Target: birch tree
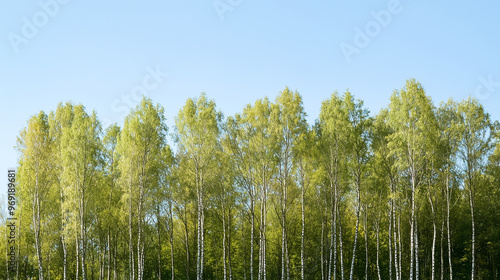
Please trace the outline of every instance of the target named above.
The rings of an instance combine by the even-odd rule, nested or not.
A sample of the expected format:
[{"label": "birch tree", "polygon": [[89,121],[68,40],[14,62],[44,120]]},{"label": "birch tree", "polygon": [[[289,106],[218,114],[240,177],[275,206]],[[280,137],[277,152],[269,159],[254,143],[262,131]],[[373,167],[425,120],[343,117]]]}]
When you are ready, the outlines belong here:
[{"label": "birch tree", "polygon": [[22,207],[31,210],[32,219],[31,224],[34,234],[38,274],[38,279],[44,279],[44,259],[42,255],[42,243],[46,240],[41,233],[47,225],[48,211],[51,203],[54,203],[52,194],[54,185],[53,160],[53,155],[54,149],[53,140],[50,136],[48,117],[42,110],[38,115],[31,117],[26,128],[22,132],[18,140],[18,147],[21,153],[19,172],[19,185],[23,187],[18,189],[21,197]]},{"label": "birch tree", "polygon": [[282,231],[281,242],[281,246],[282,250],[281,255],[281,271],[282,269],[281,279],[290,279],[290,253],[288,233],[289,222],[287,219],[288,212],[294,202],[295,197],[290,195],[291,191],[290,188],[297,185],[293,181],[293,169],[296,164],[294,159],[297,152],[297,147],[300,138],[307,128],[305,117],[306,115],[303,108],[302,99],[298,92],[293,92],[286,88],[277,96],[275,106],[273,112],[274,127],[279,147],[278,155],[279,173],[278,178],[280,186],[279,192],[281,227]]},{"label": "birch tree", "polygon": [[464,177],[464,185],[468,195],[471,218],[471,226],[472,230],[471,243],[471,279],[475,279],[475,275],[476,235],[475,231],[476,229],[474,217],[475,211],[475,197],[480,185],[480,175],[485,172],[488,157],[494,148],[494,143],[493,139],[494,133],[494,128],[490,119],[490,115],[486,113],[482,105],[475,99],[469,97],[466,101],[459,103],[458,108],[458,127],[460,136],[458,154],[461,162],[462,170]]},{"label": "birch tree", "polygon": [[[122,224],[119,218],[120,210],[120,201],[122,193],[118,186],[119,172],[118,166],[119,158],[117,151],[118,140],[120,135],[120,128],[115,123],[107,128],[102,141],[103,145],[104,163],[105,164],[104,171],[103,185],[101,188],[101,195],[106,198],[106,202],[104,202],[105,208],[99,212],[104,228],[106,236],[105,246],[107,266],[106,276],[107,280],[111,280],[111,267],[113,267],[114,275],[116,275],[116,255],[112,253],[118,249],[114,245],[118,236],[118,231],[117,227],[121,227]],[[113,263],[112,260],[112,254],[113,256]]]},{"label": "birch tree", "polygon": [[175,140],[178,145],[180,152],[184,155],[183,159],[187,160],[186,165],[186,169],[183,175],[187,177],[191,187],[196,190],[197,218],[197,280],[203,279],[204,262],[205,228],[205,212],[208,205],[207,202],[210,196],[210,188],[214,186],[216,175],[216,156],[219,149],[219,131],[222,118],[222,114],[216,111],[216,106],[214,101],[207,98],[203,93],[198,99],[189,99],[179,113],[176,119],[176,131]]},{"label": "birch tree", "polygon": [[[477,100],[449,101],[435,108],[422,85],[412,79],[392,95],[389,106],[371,120],[361,100],[355,100],[349,91],[333,94],[322,103],[318,120],[312,127],[307,124],[301,96],[287,88],[272,102],[264,98],[246,106],[224,122],[222,115],[205,95],[187,101],[176,117],[175,150],[166,144],[167,131],[163,108],[146,98],[125,118],[123,130],[112,124],[103,134],[96,113],[88,113],[82,105],[61,102],[51,114],[40,113],[30,118],[18,138],[19,161],[17,182],[18,200],[16,230],[6,220],[0,221],[0,232],[16,236],[17,273],[10,275],[20,279],[176,279],[212,279],[347,279],[367,278],[390,279],[451,279],[455,278],[494,279],[499,275],[500,243],[500,214],[498,185],[500,181],[500,127]],[[0,265],[0,279],[8,272],[5,260]],[[11,247],[0,245],[3,251],[11,252]]]},{"label": "birch tree", "polygon": [[401,211],[397,211],[398,199],[400,195],[398,189],[398,172],[395,164],[396,156],[390,153],[388,145],[388,136],[392,134],[392,131],[388,124],[388,110],[382,109],[376,117],[372,129],[372,150],[374,154],[373,163],[373,174],[372,178],[379,184],[378,192],[383,192],[386,187],[388,192],[387,197],[389,205],[388,208],[388,236],[387,240],[389,255],[389,265],[388,270],[390,279],[393,279],[393,267],[394,273],[396,279],[401,279],[400,275],[401,263],[398,262],[398,241],[396,227],[398,216]]},{"label": "birch tree", "polygon": [[267,279],[267,237],[268,215],[268,201],[270,193],[270,187],[276,171],[276,158],[277,148],[276,133],[273,133],[271,121],[272,109],[271,103],[267,98],[256,100],[253,106],[247,106],[244,111],[243,116],[253,131],[249,140],[249,147],[255,161],[255,176],[252,182],[257,186],[255,195],[258,195],[260,220],[259,229],[259,244],[258,267],[258,279],[263,280]]},{"label": "birch tree", "polygon": [[254,257],[255,221],[257,196],[256,189],[256,167],[255,151],[252,150],[250,142],[255,133],[255,128],[248,118],[248,111],[252,109],[249,104],[244,110],[244,114],[237,114],[233,117],[228,117],[226,124],[225,151],[233,160],[232,162],[236,172],[235,179],[237,183],[243,191],[242,194],[246,197],[249,202],[248,206],[243,207],[250,216],[250,257],[249,266],[250,280],[253,280],[254,276],[253,267],[254,269]]},{"label": "birch tree", "polygon": [[[338,219],[340,195],[340,185],[343,179],[342,176],[345,163],[345,155],[344,150],[346,141],[345,136],[345,130],[348,126],[348,118],[342,107],[342,100],[338,93],[336,92],[332,94],[330,99],[323,101],[320,112],[321,144],[324,150],[322,161],[328,177],[329,190],[330,220],[330,240],[328,264],[328,279],[337,279],[337,236]],[[341,245],[340,250],[340,277],[344,280],[343,250]],[[342,234],[340,231],[339,238],[341,243]]]},{"label": "birch tree", "polygon": [[63,130],[61,143],[62,163],[65,167],[62,174],[63,185],[66,189],[64,198],[72,207],[73,211],[70,211],[69,218],[73,220],[73,225],[75,230],[79,230],[76,240],[78,256],[80,257],[81,272],[82,279],[87,279],[87,251],[88,245],[87,241],[88,227],[90,222],[89,217],[89,203],[97,193],[96,188],[97,174],[101,164],[101,144],[100,140],[101,128],[95,112],[89,116],[82,105],[74,106],[74,117],[70,128]]},{"label": "birch tree", "polygon": [[361,188],[366,175],[366,168],[369,157],[369,132],[371,124],[371,121],[368,116],[369,113],[367,109],[363,107],[363,102],[359,100],[355,101],[354,98],[349,91],[345,91],[343,103],[343,109],[348,119],[347,133],[346,138],[346,145],[348,161],[348,169],[356,190],[356,203],[355,207],[356,215],[356,223],[350,273],[350,280],[352,280],[354,276],[354,264],[356,256],[357,238],[358,238],[361,203]]},{"label": "birch tree", "polygon": [[[162,264],[161,259],[161,228],[163,228],[160,221],[164,220],[170,245],[170,252],[171,280],[175,279],[174,245],[174,217],[173,210],[175,201],[174,200],[174,189],[177,183],[175,172],[176,165],[175,164],[175,160],[173,152],[169,146],[165,145],[161,152],[161,158],[159,182],[160,187],[154,192],[156,209],[155,210],[157,222],[158,244],[158,252],[159,278],[161,278],[161,268]],[[162,213],[165,213],[166,217],[162,217]]]},{"label": "birch tree", "polygon": [[409,79],[406,83],[405,87],[399,91],[395,91],[391,97],[391,102],[389,106],[389,124],[394,133],[389,136],[389,146],[392,154],[397,156],[396,165],[403,175],[408,181],[411,193],[410,224],[410,258],[409,279],[419,278],[418,248],[418,237],[416,211],[417,208],[416,201],[417,192],[424,179],[427,165],[433,152],[431,143],[435,143],[433,131],[436,126],[436,121],[432,104],[430,98],[426,95],[422,85],[413,79]]},{"label": "birch tree", "polygon": [[[313,186],[319,185],[319,177],[321,177],[321,171],[319,171],[317,158],[319,157],[319,146],[317,142],[318,139],[314,130],[307,127],[301,133],[295,147],[296,152],[294,153],[295,163],[294,174],[300,188],[300,200],[301,228],[300,263],[300,279],[306,279],[306,269],[308,265],[306,262],[306,239],[309,235],[306,235],[306,204],[313,205],[317,200],[305,201],[310,198],[307,194],[308,190]],[[308,213],[309,215],[313,213]]]},{"label": "birch tree", "polygon": [[[151,207],[151,192],[159,187],[160,168],[162,163],[161,155],[166,143],[166,138],[167,128],[165,124],[164,110],[162,106],[158,105],[154,105],[150,99],[143,97],[140,104],[127,116],[117,146],[117,150],[120,156],[119,168],[123,178],[121,182],[124,194],[122,199],[128,207],[129,221],[129,275],[130,279],[134,279],[135,275],[133,251],[133,234],[136,238],[137,279],[142,280],[144,275],[145,253],[145,242],[146,238],[144,230],[146,223],[145,219],[146,213]],[[135,226],[132,222],[133,214],[137,220]]]},{"label": "birch tree", "polygon": [[458,129],[458,103],[451,99],[445,103],[441,103],[437,115],[441,133],[440,142],[440,152],[439,154],[442,162],[440,174],[442,190],[445,202],[447,244],[448,265],[449,273],[449,280],[453,279],[452,246],[450,219],[450,211],[454,204],[453,201],[454,194],[460,181],[460,175],[458,171],[458,166],[456,160],[460,135]]},{"label": "birch tree", "polygon": [[52,140],[53,139],[56,152],[53,153],[54,159],[54,169],[56,181],[56,185],[59,198],[57,202],[59,205],[60,213],[59,217],[61,246],[63,253],[63,279],[66,280],[68,272],[68,246],[75,235],[70,233],[71,229],[70,210],[73,209],[66,193],[70,189],[65,185],[62,174],[65,168],[68,168],[62,164],[62,138],[63,132],[71,128],[71,124],[74,116],[74,105],[69,102],[65,104],[59,103],[55,112],[51,112],[49,116],[50,132]]}]

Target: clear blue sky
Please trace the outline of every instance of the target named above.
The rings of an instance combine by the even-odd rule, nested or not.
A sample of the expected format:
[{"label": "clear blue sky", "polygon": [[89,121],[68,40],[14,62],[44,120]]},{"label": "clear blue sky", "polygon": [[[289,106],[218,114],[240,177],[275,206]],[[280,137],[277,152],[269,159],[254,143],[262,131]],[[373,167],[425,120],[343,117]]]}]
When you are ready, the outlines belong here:
[{"label": "clear blue sky", "polygon": [[[104,122],[122,122],[124,110],[135,105],[134,95],[141,90],[165,107],[168,126],[172,128],[175,115],[188,97],[196,97],[203,91],[214,100],[226,116],[240,111],[245,105],[265,96],[273,99],[286,86],[301,93],[310,124],[317,118],[321,103],[335,90],[343,91],[348,88],[358,98],[362,99],[373,114],[387,105],[392,91],[401,88],[411,76],[421,82],[436,104],[451,97],[459,101],[470,95],[479,97],[494,119],[500,119],[500,22],[498,1],[384,1],[261,1],[257,0],[151,1],[93,1],[59,0],[23,1],[5,0],[0,10],[0,94],[1,98],[0,177],[0,193],[6,193],[6,169],[17,164],[17,154],[13,148],[17,136],[29,118],[41,110],[52,111],[61,100],[82,103],[90,111],[95,109]],[[347,55],[341,46],[350,46],[351,55]],[[149,72],[161,72],[155,81]]]}]

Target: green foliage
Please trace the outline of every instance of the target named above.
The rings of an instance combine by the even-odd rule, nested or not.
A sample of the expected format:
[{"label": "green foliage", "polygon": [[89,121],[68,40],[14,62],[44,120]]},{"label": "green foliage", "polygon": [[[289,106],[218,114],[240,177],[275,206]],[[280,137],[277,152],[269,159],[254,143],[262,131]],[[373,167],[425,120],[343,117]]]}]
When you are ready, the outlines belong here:
[{"label": "green foliage", "polygon": [[[19,219],[19,279],[40,277],[62,279],[66,267],[66,279],[75,279],[78,265],[79,278],[84,278],[151,279],[263,279],[264,273],[268,279],[322,279],[348,277],[355,279],[394,279],[398,272],[404,280],[419,271],[419,278],[443,277],[493,279],[499,275],[500,251],[500,190],[500,124],[495,123],[477,100],[471,98],[460,102],[449,100],[436,108],[420,83],[410,78],[402,89],[394,91],[388,106],[373,116],[348,90],[341,94],[335,92],[322,103],[319,117],[313,125],[308,125],[301,94],[286,87],[273,102],[266,97],[244,107],[240,113],[225,118],[206,94],[187,100],[175,119],[174,138],[175,150],[167,144],[168,131],[163,107],[146,98],[125,118],[122,129],[115,124],[103,129],[95,112],[88,114],[82,105],[59,104],[55,111],[32,116],[18,138],[19,163],[18,167],[19,205],[16,213]],[[1,211],[0,235],[6,235],[5,213]],[[0,278],[5,278],[6,266],[2,261]],[[0,250],[8,250],[2,241]]]}]

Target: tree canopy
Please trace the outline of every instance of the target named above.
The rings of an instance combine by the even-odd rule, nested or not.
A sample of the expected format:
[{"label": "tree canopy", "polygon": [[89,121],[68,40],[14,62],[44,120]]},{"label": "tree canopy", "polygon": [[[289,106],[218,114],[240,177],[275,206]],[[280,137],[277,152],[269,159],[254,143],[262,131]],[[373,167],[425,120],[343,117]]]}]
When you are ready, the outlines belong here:
[{"label": "tree canopy", "polygon": [[[364,103],[347,90],[343,93],[335,92],[322,102],[319,116],[314,124],[308,124],[301,94],[286,87],[273,102],[267,98],[258,99],[233,116],[225,116],[205,93],[187,100],[178,113],[171,134],[174,145],[170,146],[164,108],[145,97],[125,118],[123,128],[115,124],[103,128],[96,112],[89,113],[82,104],[60,103],[54,112],[40,112],[32,116],[18,137],[19,162],[16,185],[18,190],[17,273],[8,273],[7,262],[0,262],[0,278],[5,279],[232,279],[436,279],[498,279],[500,264],[500,127],[476,99],[452,100],[436,105],[418,81],[409,78],[404,86],[393,92],[388,105],[377,114],[370,114]],[[9,222],[2,216],[0,231],[6,236]],[[0,248],[4,253],[11,249],[2,241]]]}]

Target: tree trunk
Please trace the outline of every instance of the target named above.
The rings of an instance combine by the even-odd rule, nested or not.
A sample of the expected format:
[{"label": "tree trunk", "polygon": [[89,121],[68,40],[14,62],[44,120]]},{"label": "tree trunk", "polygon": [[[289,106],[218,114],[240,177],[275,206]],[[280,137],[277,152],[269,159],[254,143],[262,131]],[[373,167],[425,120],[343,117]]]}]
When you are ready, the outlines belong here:
[{"label": "tree trunk", "polygon": [[[255,220],[254,201],[253,196],[253,192],[251,192],[250,205],[251,218],[250,241],[250,280],[253,280],[253,267],[254,241],[254,234]],[[260,262],[262,257],[259,249],[259,279],[261,279],[261,267]],[[260,241],[262,238],[262,233],[260,233]],[[250,187],[251,191],[254,187]]]},{"label": "tree trunk", "polygon": [[43,280],[44,277],[42,261],[41,245],[40,230],[40,204],[38,190],[38,175],[37,173],[36,177],[34,201],[33,202],[33,225],[35,233],[35,240],[37,259],[39,279]]},{"label": "tree trunk", "polygon": [[321,280],[327,280],[325,279],[324,262],[324,229],[325,225],[324,221],[324,217],[322,217],[321,232],[321,241],[320,239],[321,246],[320,250],[321,266]]},{"label": "tree trunk", "polygon": [[394,254],[395,273],[396,279],[397,280],[401,279],[400,276],[401,278],[399,271],[401,264],[402,263],[398,263],[398,247],[400,248],[398,244],[398,240],[397,236],[396,225],[397,221],[396,220],[396,212],[394,200],[393,198],[392,203],[392,221],[393,225]]},{"label": "tree trunk", "polygon": [[412,280],[414,279],[413,275],[414,271],[414,259],[415,261],[414,250],[415,245],[414,242],[414,213],[415,207],[414,203],[415,189],[414,182],[413,184],[414,179],[412,177],[412,187],[411,206],[410,235],[410,275],[409,279]]},{"label": "tree trunk", "polygon": [[110,235],[110,231],[108,228],[107,237],[107,273],[107,280],[110,280],[111,276],[111,244]]},{"label": "tree trunk", "polygon": [[392,274],[392,264],[393,266],[392,257],[392,253],[393,255],[392,248],[392,244],[391,240],[392,236],[392,200],[391,203],[391,208],[389,212],[389,216],[388,223],[389,226],[388,231],[388,239],[389,265],[389,280],[391,280],[393,279]]},{"label": "tree trunk", "polygon": [[169,205],[169,219],[170,225],[169,229],[170,241],[171,267],[171,280],[173,280],[175,279],[175,275],[174,256],[174,226],[173,219],[172,202],[172,198],[170,198]]},{"label": "tree trunk", "polygon": [[174,250],[173,233],[173,228],[172,231],[170,238],[171,252],[170,251],[171,259],[171,280],[174,280],[175,278],[175,273],[174,256]]},{"label": "tree trunk", "polygon": [[399,213],[398,218],[398,241],[399,259],[398,261],[399,265],[399,279],[402,279],[402,246],[401,241],[402,243],[401,234],[401,223],[400,221],[401,217],[401,213]]},{"label": "tree trunk", "polygon": [[226,221],[225,214],[225,210],[223,205],[222,221],[223,223],[223,236],[222,240],[223,258],[223,279],[226,280],[227,280],[227,270],[226,251],[226,224],[225,219]]},{"label": "tree trunk", "polygon": [[435,220],[434,218],[433,225],[433,236],[432,247],[431,260],[432,264],[431,269],[431,280],[434,280],[435,276],[435,253],[436,235],[436,225]]},{"label": "tree trunk", "polygon": [[129,217],[128,221],[129,239],[129,278],[130,280],[134,280],[135,275],[134,266],[133,247],[132,223],[132,175],[130,175],[129,182]]},{"label": "tree trunk", "polygon": [[107,253],[105,248],[105,251],[100,253],[99,256],[99,276],[99,280],[102,280],[106,278],[104,277],[108,278],[105,275],[105,269],[106,257]]},{"label": "tree trunk", "polygon": [[431,209],[432,220],[433,226],[433,235],[431,253],[431,280],[434,280],[435,276],[435,254],[436,234],[436,210],[435,210],[433,201],[431,197],[430,191],[428,188],[428,197]]},{"label": "tree trunk", "polygon": [[443,247],[444,229],[444,219],[442,219],[441,228],[440,248],[441,252],[440,253],[440,279],[443,280],[444,278],[444,255],[443,257],[444,252]]},{"label": "tree trunk", "polygon": [[231,246],[232,242],[231,238],[232,220],[232,212],[230,207],[229,211],[228,220],[228,257],[229,275],[229,280],[232,280],[233,277],[231,276],[233,275],[232,270],[232,259]]},{"label": "tree trunk", "polygon": [[301,232],[301,279],[303,280],[305,279],[304,270],[304,264],[305,266],[304,257],[304,250],[305,246],[304,242],[305,242],[304,238],[305,234],[305,217],[304,198],[304,192],[305,192],[304,188],[304,184],[302,184],[301,193],[301,223],[302,221],[301,227],[302,225]]},{"label": "tree trunk", "polygon": [[197,199],[198,203],[197,216],[197,269],[196,273],[197,275],[196,280],[201,280],[201,272],[200,274],[201,268],[201,209],[200,192],[199,187],[198,185],[198,190]]},{"label": "tree trunk", "polygon": [[79,278],[79,242],[78,235],[77,233],[76,240],[76,279],[78,280]]},{"label": "tree trunk", "polygon": [[190,277],[190,267],[189,248],[189,241],[188,237],[189,237],[188,233],[187,216],[187,210],[188,209],[184,208],[184,219],[182,219],[183,221],[185,234],[184,238],[186,254],[186,278],[189,279]]},{"label": "tree trunk", "polygon": [[418,220],[419,219],[415,218],[415,232],[414,236],[415,240],[415,278],[417,280],[419,280],[419,253],[418,234]]},{"label": "tree trunk", "polygon": [[203,249],[204,238],[203,240],[204,226],[203,221],[204,217],[203,212],[203,186],[201,181],[202,175],[200,171],[196,167],[196,178],[197,190],[198,210],[197,243],[197,280],[201,280],[203,277],[203,254],[204,248]]},{"label": "tree trunk", "polygon": [[[394,273],[396,276],[396,280],[398,280],[398,260],[397,247],[398,247],[396,235],[396,215],[393,213],[395,212],[394,205],[394,198],[391,198],[391,208],[389,216],[389,265],[389,279],[393,280],[392,279],[392,260],[393,252],[391,248],[391,238],[395,237],[394,238],[394,242],[393,244],[394,250]],[[394,195],[394,191],[390,194]],[[391,230],[391,226],[392,228],[392,233]]]},{"label": "tree trunk", "polygon": [[64,235],[61,235],[61,243],[63,251],[63,280],[67,280],[67,247],[66,242],[64,238]]},{"label": "tree trunk", "polygon": [[143,279],[144,269],[145,258],[144,255],[144,244],[143,242],[142,246],[140,254],[141,254],[141,269],[142,267],[141,271],[142,271],[141,279]]},{"label": "tree trunk", "polygon": [[201,200],[202,204],[201,211],[202,216],[201,223],[201,250],[200,269],[200,280],[203,279],[204,275],[203,273],[204,271],[204,235],[205,223],[204,225],[205,220],[204,201],[203,203],[204,194],[202,190],[202,196]]},{"label": "tree trunk", "polygon": [[[259,258],[259,271],[258,280],[266,280],[266,235],[267,213],[267,192],[266,194],[267,182],[265,176],[265,166],[262,166],[262,179],[261,202],[261,214],[260,235]],[[253,247],[253,239],[251,243]],[[253,275],[251,272],[251,279]],[[251,263],[253,262],[251,258]],[[252,229],[253,231],[253,226]]]},{"label": "tree trunk", "polygon": [[359,183],[358,181],[357,188],[357,198],[356,217],[356,224],[354,240],[353,248],[353,252],[351,264],[350,274],[349,279],[352,280],[353,280],[354,267],[356,252],[357,242],[359,229],[359,225],[360,205],[360,194]]},{"label": "tree trunk", "polygon": [[369,259],[368,250],[369,252],[368,245],[368,228],[367,213],[367,209],[365,209],[364,214],[365,218],[364,225],[365,246],[365,280],[368,279],[368,267]]},{"label": "tree trunk", "polygon": [[161,280],[161,276],[162,272],[161,267],[162,267],[161,256],[161,238],[160,225],[161,227],[160,220],[160,214],[159,207],[157,204],[157,228],[158,246],[158,279]]},{"label": "tree trunk", "polygon": [[[379,233],[380,229],[379,220],[377,220],[376,223],[376,245],[377,249],[376,258],[377,272],[378,280],[381,280],[380,268],[379,261],[379,250],[380,246],[379,237]],[[392,254],[391,249],[389,249],[389,255],[391,256]],[[390,233],[389,235],[389,244],[390,242]],[[392,279],[391,277],[390,279]]]},{"label": "tree trunk", "polygon": [[281,210],[282,212],[282,233],[281,244],[282,248],[281,253],[281,279],[283,280],[287,279],[288,280],[286,277],[287,270],[286,269],[287,264],[286,261],[286,230],[285,232],[286,226],[286,216],[285,212],[286,212],[285,208],[286,200],[286,188],[285,183],[282,183],[282,195],[281,200],[282,200],[281,204],[282,208]]},{"label": "tree trunk", "polygon": [[246,243],[245,232],[244,223],[245,225],[244,217],[242,217],[241,220],[241,233],[243,252],[243,280],[247,280],[247,258]]},{"label": "tree trunk", "polygon": [[337,204],[337,213],[338,217],[339,235],[340,257],[341,275],[341,280],[345,279],[344,278],[344,272],[343,253],[343,245],[342,228],[341,217],[339,214],[339,207]]},{"label": "tree trunk", "polygon": [[266,253],[267,239],[266,241],[267,235],[267,189],[267,185],[265,185],[264,190],[264,194],[263,213],[263,241],[262,247],[263,246],[262,254],[263,262],[262,260],[263,272],[263,276],[262,280],[266,280],[267,276],[266,261]]},{"label": "tree trunk", "polygon": [[81,240],[80,238],[81,248],[81,257],[82,275],[82,279],[85,280],[87,279],[86,258],[86,243],[87,245],[86,239],[86,235],[85,214],[85,191],[84,186],[82,186],[80,202],[80,231]]},{"label": "tree trunk", "polygon": [[452,258],[451,253],[452,249],[451,246],[450,225],[450,199],[449,182],[449,178],[447,174],[446,185],[446,205],[447,209],[446,212],[447,216],[446,220],[447,226],[447,233],[448,253],[448,260],[449,266],[450,278],[448,279],[452,280],[453,279]]},{"label": "tree trunk", "polygon": [[204,200],[204,189],[203,174],[203,170],[196,169],[196,176],[197,180],[196,182],[197,186],[198,204],[198,246],[197,251],[198,249],[197,264],[197,280],[203,280],[204,258]]},{"label": "tree trunk", "polygon": [[117,235],[115,235],[114,240],[115,238],[115,243],[113,247],[113,279],[116,280],[117,280],[117,252],[118,244]]},{"label": "tree trunk", "polygon": [[331,224],[330,249],[329,258],[328,275],[328,279],[332,279],[332,266],[333,268],[333,279],[336,279],[336,252],[337,254],[336,245],[336,233],[337,207],[337,186],[335,181],[335,183],[331,180],[330,190],[331,210],[332,208],[331,215]]},{"label": "tree trunk", "polygon": [[142,250],[143,244],[142,235],[143,231],[142,226],[143,228],[142,209],[143,205],[144,189],[143,177],[141,174],[140,178],[139,201],[137,217],[137,223],[138,221],[137,230],[137,264],[137,278],[138,280],[142,280],[143,276],[143,261],[141,252]]},{"label": "tree trunk", "polygon": [[[475,230],[474,211],[474,194],[472,190],[471,189],[469,190],[470,202],[471,217],[472,231],[472,252],[471,276],[471,280],[473,280],[475,277]],[[472,187],[473,186],[469,187],[472,188]]]}]

